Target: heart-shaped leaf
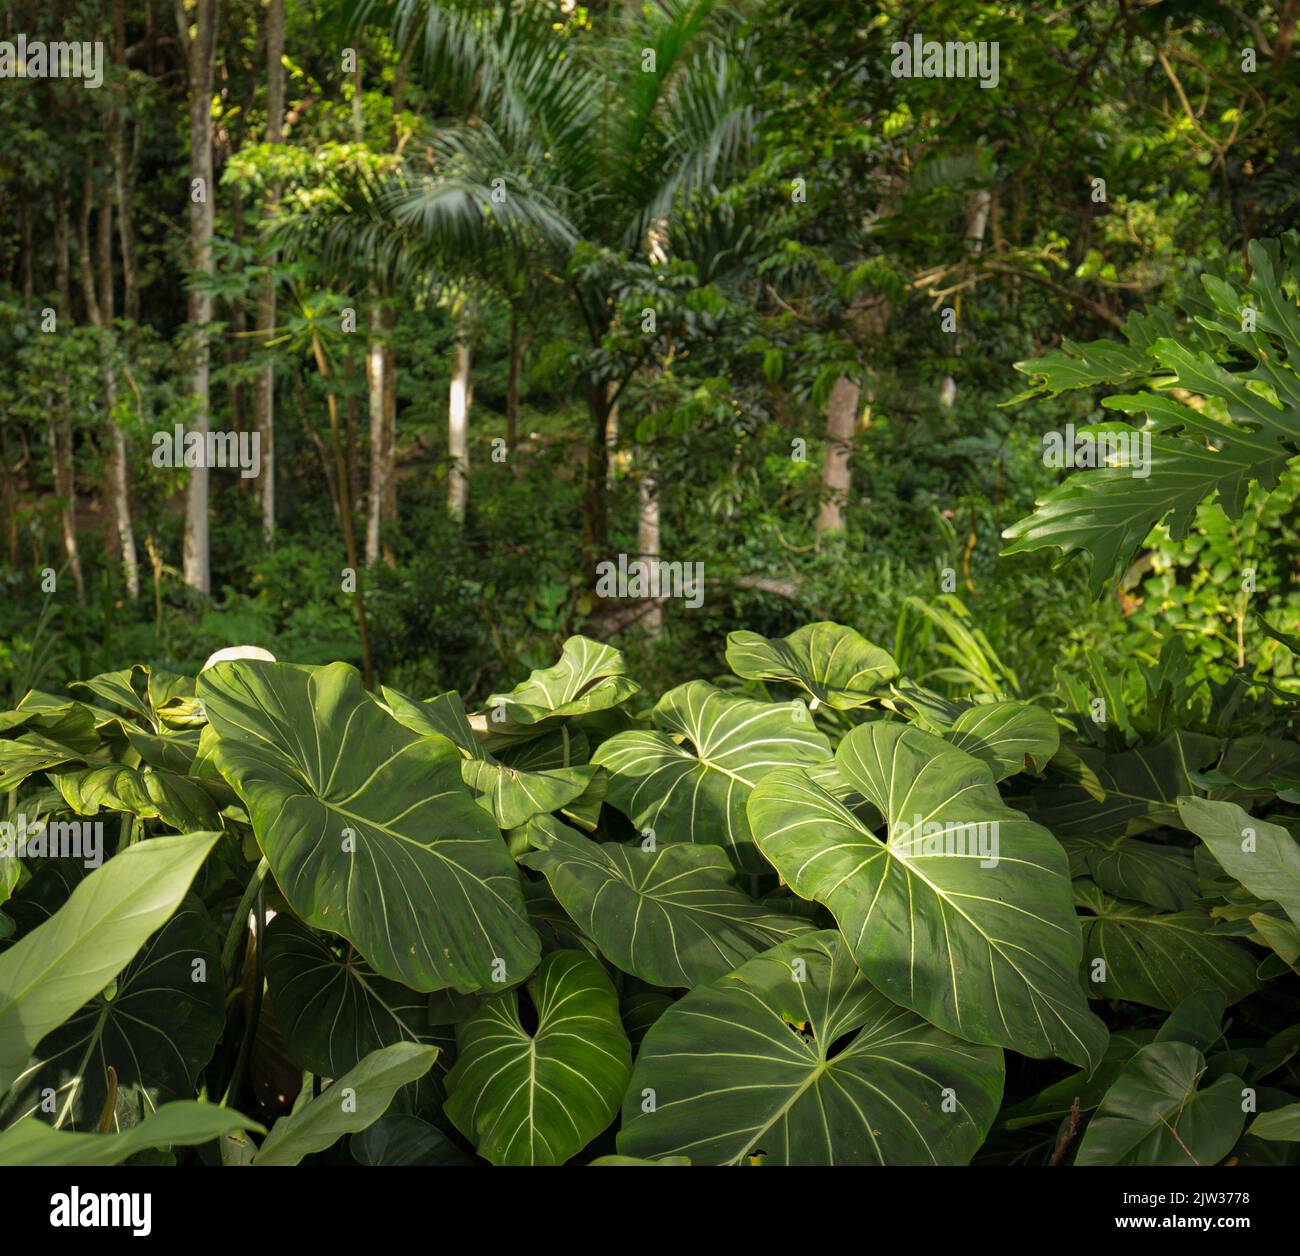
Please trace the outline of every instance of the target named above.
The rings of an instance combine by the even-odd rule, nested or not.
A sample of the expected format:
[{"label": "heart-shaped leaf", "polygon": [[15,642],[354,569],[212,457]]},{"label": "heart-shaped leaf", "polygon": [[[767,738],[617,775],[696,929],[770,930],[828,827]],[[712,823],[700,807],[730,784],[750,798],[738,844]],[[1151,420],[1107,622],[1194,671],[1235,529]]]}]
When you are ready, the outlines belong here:
[{"label": "heart-shaped leaf", "polygon": [[610,771],[609,801],[643,830],[653,829],[658,842],[692,842],[726,845],[739,869],[753,872],[764,871],[764,863],[754,850],[745,806],[754,785],[773,769],[816,763],[830,758],[830,746],[802,705],[763,703],[731,696],[704,682],[694,680],[665,694],[654,709],[655,731],[627,731],[611,737],[598,748],[591,760]]},{"label": "heart-shaped leaf", "polygon": [[617,705],[638,691],[639,686],[626,675],[623,653],[614,647],[576,635],[565,640],[560,661],[550,668],[534,670],[526,680],[507,693],[490,695],[487,703],[490,713],[487,725],[489,732],[500,734],[517,731],[532,731],[534,725],[557,717],[583,715]]},{"label": "heart-shaped leaf", "polygon": [[944,738],[958,748],[989,764],[996,779],[1001,780],[1025,770],[1039,771],[1057,752],[1059,745],[1059,727],[1049,712],[1031,703],[1019,702],[997,702],[977,705],[961,712]]},{"label": "heart-shaped leaf", "polygon": [[218,839],[217,832],[148,839],[127,848],[81,881],[58,911],[0,955],[0,1097],[24,1071],[37,1045],[112,981],[179,906],[202,862]]},{"label": "heart-shaped leaf", "polygon": [[657,986],[690,987],[719,977],[753,955],[812,928],[808,921],[767,911],[734,885],[734,870],[722,849],[674,843],[647,852],[639,844],[597,843],[559,825],[560,833],[542,850],[526,856],[520,862],[544,874],[563,907],[615,966]]},{"label": "heart-shaped leaf", "polygon": [[1120,898],[1135,900],[1165,911],[1188,910],[1200,895],[1192,853],[1184,848],[1158,844],[1134,838],[1116,837],[1103,838],[1069,837],[1062,842],[1070,857],[1072,875],[1076,877],[1089,877],[1103,890]]},{"label": "heart-shaped leaf", "polygon": [[162,928],[145,943],[108,991],[100,991],[40,1042],[32,1058],[0,1107],[0,1124],[44,1111],[60,1129],[94,1131],[102,1118],[110,1091],[109,1066],[117,1074],[113,1128],[131,1125],[161,1102],[193,1095],[200,1072],[210,1059],[225,1026],[224,993],[216,932],[201,902],[191,893]]},{"label": "heart-shaped leaf", "polygon": [[519,992],[511,990],[486,1001],[483,1009],[457,1027],[458,1059],[447,1079],[446,1114],[487,1160],[496,1165],[564,1164],[613,1121],[631,1070],[630,1046],[619,1020],[617,995],[599,962],[579,952],[557,951],[548,954],[526,986],[536,1018],[536,1029],[528,1029],[520,1018]]},{"label": "heart-shaped leaf", "polygon": [[823,930],[791,940],[746,962],[735,972],[689,992],[658,1019],[643,1041],[624,1105],[618,1148],[622,1155],[649,1158],[685,1155],[695,1164],[734,1165],[756,1156],[773,1165],[965,1164],[981,1144],[996,1114],[1003,1087],[1002,1051],[958,1040],[887,999],[864,978],[840,934]]},{"label": "heart-shaped leaf", "polygon": [[931,734],[893,722],[877,721],[850,731],[836,752],[835,767],[886,819],[883,838],[801,771],[776,771],[759,783],[749,804],[756,843],[799,896],[821,902],[835,915],[864,973],[880,991],[933,1023],[972,1041],[1003,1045],[1030,1056],[1057,1055],[1091,1068],[1104,1050],[1107,1029],[1089,1010],[1077,977],[1081,943],[1065,854],[1051,834],[1002,802],[989,766]]},{"label": "heart-shaped leaf", "polygon": [[51,773],[51,780],[72,810],[78,814],[92,816],[103,810],[117,811],[149,819],[156,819],[181,832],[219,830],[222,826],[220,811],[212,796],[202,785],[186,776],[152,767],[133,769],[114,765],[69,772]]},{"label": "heart-shaped leaf", "polygon": [[731,632],[727,637],[726,662],[736,675],[750,679],[783,681],[799,686],[813,698],[812,709],[823,703],[836,710],[850,710],[867,704],[878,689],[898,674],[897,665],[889,654],[866,640],[852,628],[827,621],[803,626],[784,638],[769,639],[748,631]]},{"label": "heart-shaped leaf", "polygon": [[1212,918],[1203,911],[1160,912],[1145,905],[1113,898],[1085,880],[1075,881],[1075,899],[1089,914],[1082,916],[1083,944],[1082,979],[1093,998],[1124,999],[1170,1011],[1198,989],[1217,989],[1231,1005],[1259,987],[1255,976],[1258,960],[1237,940],[1216,935]]},{"label": "heart-shaped leaf", "polygon": [[1150,1044],[1136,1054],[1107,1092],[1085,1133],[1074,1163],[1081,1166],[1104,1165],[1159,1166],[1212,1165],[1223,1159],[1237,1141],[1245,1120],[1242,1102],[1243,1084],[1239,1076],[1223,1075],[1203,1090],[1198,1087],[1207,1065],[1201,1052],[1191,1045],[1167,1041]]},{"label": "heart-shaped leaf", "polygon": [[451,986],[465,993],[524,976],[537,962],[540,944],[526,920],[518,875],[497,830],[460,781],[459,754],[445,738],[421,736],[398,724],[363,690],[358,672],[344,663],[315,668],[245,660],[218,664],[200,675],[199,691],[217,736],[212,758],[243,800],[273,875],[297,915],[312,926],[338,933],[353,943],[379,974],[422,992]]},{"label": "heart-shaped leaf", "polygon": [[347,945],[342,955],[323,938],[283,913],[269,925],[266,936],[266,978],[277,1021],[283,1029],[296,1058],[312,1073],[330,1077],[341,1076],[373,1051],[403,1041],[426,1043],[434,1036],[429,1016],[429,997],[379,976]]}]

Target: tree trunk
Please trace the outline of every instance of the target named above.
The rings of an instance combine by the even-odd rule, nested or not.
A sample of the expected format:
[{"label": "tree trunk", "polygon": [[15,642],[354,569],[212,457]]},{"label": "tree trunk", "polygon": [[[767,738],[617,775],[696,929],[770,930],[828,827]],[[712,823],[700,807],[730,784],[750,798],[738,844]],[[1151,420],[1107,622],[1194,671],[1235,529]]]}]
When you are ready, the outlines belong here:
[{"label": "tree trunk", "polygon": [[109,450],[109,493],[118,549],[129,599],[134,603],[139,597],[139,572],[130,505],[125,435],[115,416],[118,383],[113,352],[115,340],[113,329],[115,314],[112,263],[113,226],[112,221],[113,192],[107,181],[100,190],[97,226],[97,251],[100,324],[104,338],[104,370]]},{"label": "tree trunk", "polygon": [[609,421],[613,403],[606,387],[601,383],[589,380],[587,388],[587,402],[590,426],[586,468],[582,547],[585,560],[591,569],[591,580],[595,580],[594,565],[605,557],[608,547],[607,478],[610,464],[608,444]]},{"label": "tree trunk", "polygon": [[[276,313],[276,281],[271,271],[277,260],[275,252],[268,252],[260,261],[267,271],[262,280],[256,312],[256,342],[267,355],[254,383],[254,427],[259,436],[261,458],[260,501],[264,535],[270,540],[275,534],[274,364],[266,345],[273,335]],[[267,55],[267,143],[276,144],[282,142],[284,110],[284,74],[282,62],[284,46],[284,0],[269,0],[266,33]],[[263,219],[269,218],[278,204],[282,188],[277,182],[271,186],[263,203]]]},{"label": "tree trunk", "polygon": [[382,335],[384,320],[383,311],[377,300],[372,300],[369,316],[371,335],[367,355],[367,371],[370,435],[370,479],[367,504],[366,561],[370,564],[379,561],[383,512],[387,492],[386,407],[386,352]]},{"label": "tree trunk", "polygon": [[[648,456],[647,464],[638,482],[638,496],[639,500],[637,541],[638,557],[645,561],[651,572],[657,571],[660,558],[660,505],[659,501],[657,467]],[[657,637],[662,627],[662,603],[654,599],[641,621],[651,637]],[[652,576],[652,587],[657,587],[657,582]]]},{"label": "tree trunk", "polygon": [[[49,448],[56,495],[59,501],[60,529],[64,551],[70,566],[78,604],[84,604],[85,595],[75,518],[75,479],[72,438],[67,424],[66,397],[60,404],[60,412],[48,425]],[[55,263],[58,308],[57,319],[71,321],[70,221],[66,184],[60,179],[56,195]]]},{"label": "tree trunk", "polygon": [[449,422],[448,433],[450,462],[448,496],[449,511],[457,523],[464,523],[468,494],[468,430],[471,399],[471,351],[468,320],[463,306],[457,309],[453,369],[449,393]]},{"label": "tree trunk", "polygon": [[[136,254],[132,194],[134,173],[134,164],[128,152],[127,139],[127,120],[124,106],[125,88],[113,107],[110,137],[114,169],[119,241],[122,260],[124,317],[132,323],[139,323],[139,286]],[[114,0],[113,21],[114,59],[119,64],[125,64],[124,0]]]},{"label": "tree trunk", "polygon": [[828,401],[826,427],[827,437],[822,480],[822,499],[815,526],[818,537],[844,531],[842,509],[850,487],[849,457],[856,428],[860,388],[859,383],[841,376],[835,382]]},{"label": "tree trunk", "polygon": [[[992,201],[990,188],[981,188],[974,192],[968,210],[965,226],[964,244],[967,254],[976,258],[982,251]],[[939,398],[941,404],[949,410],[955,405],[956,381],[951,375],[946,375],[941,382]],[[960,335],[960,329],[955,334]]]},{"label": "tree trunk", "polygon": [[[213,273],[214,200],[211,111],[213,88],[213,66],[218,0],[194,0],[195,26],[191,36],[185,0],[174,0],[181,45],[187,51],[189,68],[190,132],[190,261],[195,283],[188,292],[187,319],[196,328],[192,348],[191,389],[195,402],[194,428],[203,434],[209,430],[210,388],[210,343],[208,329],[212,315],[212,298],[203,286]],[[204,595],[210,594],[209,535],[209,470],[204,466],[190,468],[183,554],[183,578],[190,587]]]},{"label": "tree trunk", "polygon": [[319,373],[326,388],[327,404],[334,452],[340,514],[348,564],[355,574],[359,637],[362,652],[364,685],[368,689],[373,688],[373,672],[364,599],[363,572],[358,561],[349,491],[349,478],[338,417],[337,399],[331,380],[328,364],[319,338],[313,331],[312,340],[313,350]]},{"label": "tree trunk", "polygon": [[[396,313],[390,306],[383,309],[383,324],[387,337],[383,346],[385,380],[383,402],[383,433],[385,477],[382,512],[382,521],[391,531],[395,529],[398,519],[397,478],[396,474],[397,452],[396,438],[397,364],[394,335],[396,327]],[[382,545],[384,561],[391,567],[396,565],[396,554],[390,542]]]}]

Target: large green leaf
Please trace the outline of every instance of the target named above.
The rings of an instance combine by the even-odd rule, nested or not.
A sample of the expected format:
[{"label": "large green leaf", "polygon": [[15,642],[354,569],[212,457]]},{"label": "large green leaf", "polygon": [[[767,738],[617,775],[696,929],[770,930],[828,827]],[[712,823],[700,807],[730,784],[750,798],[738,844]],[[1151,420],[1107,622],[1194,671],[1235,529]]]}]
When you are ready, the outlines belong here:
[{"label": "large green leaf", "polygon": [[135,1153],[155,1148],[203,1144],[239,1131],[262,1132],[264,1127],[229,1108],[191,1101],[179,1101],[167,1104],[134,1127],[114,1134],[78,1133],[56,1130],[36,1118],[26,1118],[0,1133],[0,1166],[90,1167],[116,1165]]},{"label": "large green leaf", "polygon": [[1206,988],[1219,991],[1231,1005],[1257,989],[1257,959],[1236,940],[1214,934],[1214,922],[1204,911],[1160,912],[1146,905],[1113,898],[1085,880],[1075,882],[1075,898],[1089,914],[1081,917],[1084,942],[1081,976],[1093,998],[1124,999],[1171,1011],[1189,995]]},{"label": "large green leaf", "polygon": [[214,665],[200,676],[199,692],[218,737],[212,757],[244,801],[273,875],[297,915],[312,926],[337,933],[351,941],[379,974],[423,992],[450,986],[466,992],[522,977],[536,964],[540,944],[527,922],[517,873],[497,830],[460,781],[459,754],[446,738],[419,735],[395,722],[364,690],[357,670],[343,663],[316,668],[245,660]]},{"label": "large green leaf", "polygon": [[1258,1115],[1246,1132],[1252,1136],[1272,1141],[1280,1141],[1295,1142],[1300,1141],[1300,1101]]},{"label": "large green leaf", "polygon": [[324,1150],[345,1134],[360,1132],[385,1113],[398,1089],[425,1076],[439,1055],[439,1047],[403,1041],[372,1052],[303,1107],[277,1121],[251,1161],[256,1166],[279,1167],[296,1165],[306,1156]]},{"label": "large green leaf", "polygon": [[735,1165],[757,1156],[770,1165],[965,1164],[981,1144],[997,1112],[1003,1085],[1002,1051],[959,1040],[890,1002],[863,977],[841,935],[823,930],[791,940],[753,958],[731,974],[691,991],[659,1017],[642,1044],[624,1105],[618,1148],[623,1155],[649,1159],[685,1154],[695,1164]]},{"label": "large green leaf", "polygon": [[218,839],[217,833],[199,833],[141,841],[112,858],[78,884],[63,907],[0,956],[0,1096],[22,1074],[38,1043],[108,985],[179,906],[202,862]]},{"label": "large green leaf", "polygon": [[972,1041],[1003,1045],[1030,1056],[1058,1055],[1091,1068],[1105,1050],[1106,1028],[1089,1010],[1077,976],[1081,944],[1065,854],[1051,834],[1002,802],[989,766],[928,732],[881,720],[858,727],[844,738],[835,756],[836,769],[885,816],[886,834],[880,838],[853,812],[801,771],[777,771],[759,783],[749,805],[755,841],[798,895],[824,904],[834,914],[863,972],[882,993],[939,1026]]},{"label": "large green leaf", "polygon": [[1119,898],[1135,900],[1166,911],[1189,910],[1200,895],[1192,852],[1188,849],[1124,837],[1093,838],[1072,836],[1061,840],[1070,857],[1072,875],[1091,878],[1102,890]]},{"label": "large green leaf", "polygon": [[143,818],[156,819],[179,831],[215,831],[221,827],[220,811],[212,796],[202,785],[186,776],[152,767],[134,769],[113,765],[76,771],[52,773],[51,780],[72,810],[81,815],[93,816],[104,810],[122,812]]},{"label": "large green leaf", "polygon": [[692,681],[665,694],[654,708],[655,731],[625,731],[606,740],[591,759],[610,771],[609,801],[643,830],[653,829],[657,841],[724,844],[742,871],[761,872],[765,866],[753,848],[746,804],[753,786],[773,769],[816,763],[830,758],[830,745],[801,705],[763,703],[731,696],[702,681]]},{"label": "large green leaf", "polygon": [[1059,728],[1051,714],[1042,708],[1027,702],[998,702],[977,705],[960,712],[945,737],[950,743],[990,765],[998,781],[1029,768],[1038,772],[1056,753],[1059,746]]},{"label": "large green leaf", "polygon": [[522,1022],[517,990],[488,999],[483,1009],[457,1027],[458,1059],[447,1080],[446,1114],[487,1160],[496,1165],[564,1164],[613,1121],[630,1074],[630,1046],[620,1023],[617,996],[600,963],[583,953],[558,950],[547,955],[526,987],[537,1020],[532,1032]]},{"label": "large green leaf", "polygon": [[1143,1048],[1126,1066],[1106,1094],[1086,1130],[1075,1160],[1076,1165],[1179,1166],[1216,1164],[1226,1156],[1238,1139],[1245,1120],[1242,1104],[1243,1082],[1235,1075],[1221,1075],[1204,1089],[1199,1086],[1207,1065],[1201,1051],[1183,1042],[1160,1041]]},{"label": "large green leaf", "polygon": [[266,979],[276,1016],[298,1061],[313,1074],[338,1078],[375,1050],[402,1041],[426,1043],[434,1036],[429,1017],[429,997],[379,976],[346,944],[340,949],[284,913],[270,924],[266,937]]},{"label": "large green leaf", "polygon": [[753,955],[812,928],[808,921],[766,910],[734,885],[734,870],[721,848],[680,844],[664,845],[648,852],[640,844],[596,843],[569,829],[551,837],[545,849],[526,856],[520,862],[544,873],[562,907],[617,967],[657,986],[693,986],[725,974]]},{"label": "large green leaf", "polygon": [[98,993],[59,1027],[46,1035],[0,1107],[0,1125],[20,1117],[42,1114],[59,1128],[93,1132],[102,1118],[110,1090],[108,1070],[111,1065],[116,1075],[115,1127],[129,1126],[164,1101],[191,1097],[225,1027],[224,993],[217,934],[200,901],[191,893],[162,928],[149,939],[108,989]]},{"label": "large green leaf", "polygon": [[878,689],[898,674],[897,665],[888,653],[864,639],[854,629],[830,622],[820,622],[803,626],[785,638],[769,639],[752,632],[732,631],[727,637],[726,662],[735,674],[744,678],[781,681],[799,686],[812,697],[813,710],[822,703],[837,710],[850,710],[867,704]]},{"label": "large green leaf", "polygon": [[1179,730],[1171,732],[1153,744],[1109,755],[1085,747],[1077,749],[1079,757],[1090,770],[1106,796],[1099,802],[1085,782],[1051,783],[1033,791],[1036,817],[1058,837],[1080,836],[1091,838],[1131,836],[1158,826],[1182,827],[1176,803],[1179,796],[1192,793],[1191,775],[1214,758],[1221,744],[1215,738]]},{"label": "large green leaf", "polygon": [[458,695],[452,692],[421,703],[385,686],[383,692],[390,711],[398,722],[418,733],[448,737],[461,752],[461,771],[463,782],[486,798],[499,828],[508,829],[522,825],[533,816],[558,810],[581,796],[589,787],[598,769],[589,765],[563,765],[530,772],[498,761],[474,735]]},{"label": "large green leaf", "polygon": [[414,1115],[389,1113],[350,1138],[350,1151],[359,1164],[370,1166],[405,1166],[438,1167],[465,1166],[470,1163],[463,1152],[437,1127]]},{"label": "large green leaf", "polygon": [[528,679],[506,693],[490,695],[487,705],[489,709],[488,730],[500,734],[523,730],[529,731],[543,721],[563,716],[583,715],[617,705],[638,691],[639,686],[626,675],[622,652],[611,646],[576,635],[565,640],[560,661],[550,668],[534,670]]},{"label": "large green leaf", "polygon": [[1234,803],[1210,801],[1187,796],[1178,800],[1179,813],[1189,829],[1200,837],[1226,871],[1259,898],[1278,903],[1295,925],[1300,926],[1300,845],[1284,826],[1255,819]]}]

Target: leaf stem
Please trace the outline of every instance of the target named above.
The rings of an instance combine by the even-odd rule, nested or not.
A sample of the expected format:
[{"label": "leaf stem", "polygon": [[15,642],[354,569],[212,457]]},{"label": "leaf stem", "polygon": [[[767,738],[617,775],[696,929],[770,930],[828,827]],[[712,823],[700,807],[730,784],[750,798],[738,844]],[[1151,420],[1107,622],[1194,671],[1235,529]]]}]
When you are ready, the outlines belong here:
[{"label": "leaf stem", "polygon": [[240,944],[243,938],[251,909],[260,892],[270,866],[264,855],[252,874],[237,907],[222,950],[222,971],[225,976],[228,988],[234,984],[235,968],[239,955]]}]

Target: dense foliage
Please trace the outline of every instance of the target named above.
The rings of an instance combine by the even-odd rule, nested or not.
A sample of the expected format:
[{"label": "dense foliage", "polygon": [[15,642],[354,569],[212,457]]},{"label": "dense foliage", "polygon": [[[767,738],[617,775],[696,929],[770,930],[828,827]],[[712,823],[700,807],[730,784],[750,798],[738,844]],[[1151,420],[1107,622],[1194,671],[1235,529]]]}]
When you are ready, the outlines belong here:
[{"label": "dense foliage", "polygon": [[[602,0],[14,1],[0,19],[0,71],[8,41],[98,40],[103,82],[26,72],[0,77],[0,953],[0,1164],[710,1164],[1291,1165],[1300,1155],[1300,109],[1295,4],[774,0]],[[896,68],[913,40],[972,49],[969,73]]]}]

